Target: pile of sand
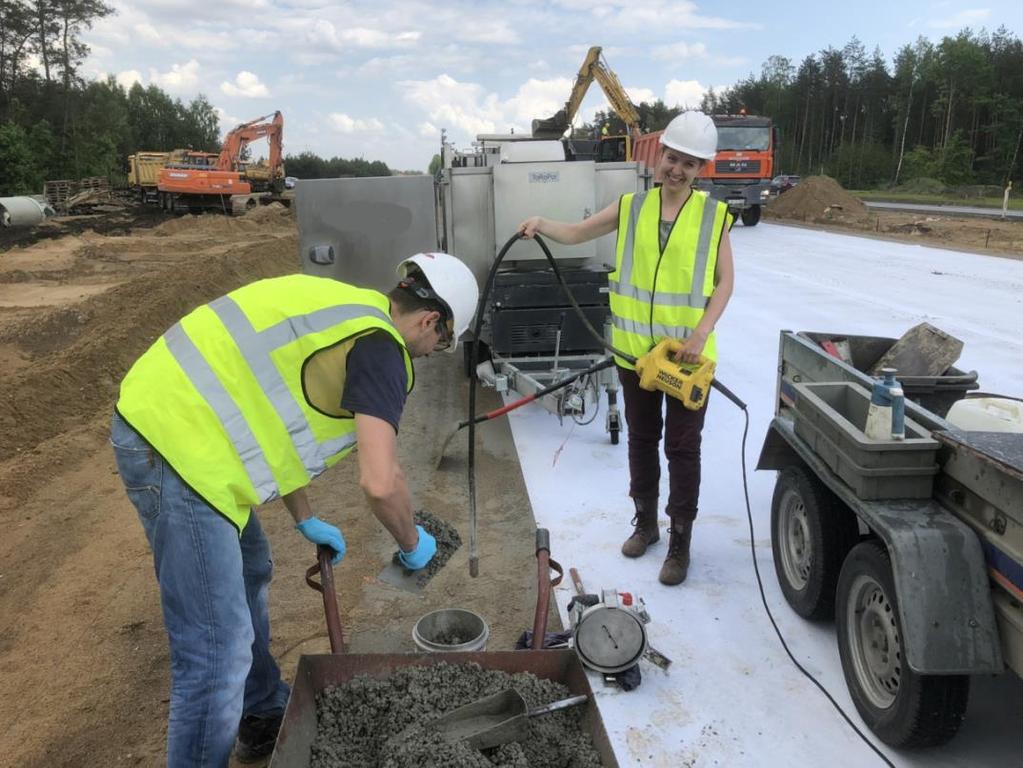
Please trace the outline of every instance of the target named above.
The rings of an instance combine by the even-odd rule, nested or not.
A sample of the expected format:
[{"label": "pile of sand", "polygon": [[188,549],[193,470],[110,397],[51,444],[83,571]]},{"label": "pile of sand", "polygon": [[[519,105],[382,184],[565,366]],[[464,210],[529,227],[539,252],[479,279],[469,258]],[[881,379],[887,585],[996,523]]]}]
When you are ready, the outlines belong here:
[{"label": "pile of sand", "polygon": [[[0,349],[6,345],[31,364],[0,370],[0,462],[79,425],[108,408],[128,367],[159,335],[191,309],[255,279],[294,272],[297,236],[292,219],[273,212],[264,223],[241,224],[246,217],[188,216],[171,220],[148,232],[143,229],[130,245],[135,257],[124,262],[117,258],[119,239],[96,236],[67,239],[77,247],[75,263],[43,275],[37,273],[54,259],[45,248],[59,254],[68,248],[63,241],[41,242],[25,253],[38,264],[19,263],[20,270],[38,281],[46,277],[48,294],[64,291],[70,295],[63,304],[40,306],[29,314],[23,309],[16,316],[0,316]],[[97,295],[88,295],[93,282],[112,286]],[[18,282],[19,274],[0,274],[1,282]],[[258,237],[239,238],[237,232],[244,228]],[[203,248],[195,247],[193,234],[202,235]],[[222,244],[222,253],[210,252],[216,244]]]},{"label": "pile of sand", "polygon": [[287,222],[291,216],[290,210],[281,204],[275,202],[267,205],[259,206],[241,215],[226,215],[219,212],[211,211],[197,215],[189,214],[167,221],[154,228],[154,232],[160,236],[165,236],[185,234],[190,235],[229,235],[250,231],[256,228],[276,228],[280,226],[288,226]]},{"label": "pile of sand", "polygon": [[808,221],[836,219],[865,219],[867,215],[867,208],[864,203],[844,190],[842,186],[832,178],[827,176],[813,176],[805,179],[797,186],[784,193],[766,206],[766,214],[770,217]]}]

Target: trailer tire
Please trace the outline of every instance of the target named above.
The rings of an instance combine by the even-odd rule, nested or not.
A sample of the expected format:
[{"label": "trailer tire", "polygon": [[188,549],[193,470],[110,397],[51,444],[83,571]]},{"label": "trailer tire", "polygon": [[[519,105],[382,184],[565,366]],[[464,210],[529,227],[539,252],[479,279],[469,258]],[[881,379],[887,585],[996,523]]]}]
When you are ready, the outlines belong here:
[{"label": "trailer tire", "polygon": [[801,466],[790,466],[779,472],[772,501],[771,516],[771,535],[773,558],[778,581],[787,602],[803,618],[814,620],[830,619],[834,617],[835,591],[843,560],[858,538],[858,524],[855,516],[817,477]]},{"label": "trailer tire", "polygon": [[838,583],[837,637],[843,671],[850,695],[859,713],[870,729],[885,743],[896,748],[920,748],[944,744],[957,733],[967,709],[970,678],[966,675],[921,675],[913,671],[906,662],[901,643],[902,633],[889,553],[878,540],[867,540],[853,548],[846,559]]},{"label": "trailer tire", "polygon": [[749,227],[755,226],[759,223],[761,216],[761,205],[754,205],[741,211],[741,219],[744,226]]}]

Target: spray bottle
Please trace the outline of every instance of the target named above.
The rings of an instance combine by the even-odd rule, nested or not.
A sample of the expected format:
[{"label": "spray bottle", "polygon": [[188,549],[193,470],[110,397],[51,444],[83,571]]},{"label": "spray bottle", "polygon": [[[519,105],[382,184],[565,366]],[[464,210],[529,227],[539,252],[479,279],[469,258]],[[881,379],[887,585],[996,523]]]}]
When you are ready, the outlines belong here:
[{"label": "spray bottle", "polygon": [[873,388],[864,431],[868,438],[878,440],[903,440],[905,436],[904,419],[904,393],[900,383],[895,379],[896,369],[885,368],[881,370],[882,377],[875,380]]}]

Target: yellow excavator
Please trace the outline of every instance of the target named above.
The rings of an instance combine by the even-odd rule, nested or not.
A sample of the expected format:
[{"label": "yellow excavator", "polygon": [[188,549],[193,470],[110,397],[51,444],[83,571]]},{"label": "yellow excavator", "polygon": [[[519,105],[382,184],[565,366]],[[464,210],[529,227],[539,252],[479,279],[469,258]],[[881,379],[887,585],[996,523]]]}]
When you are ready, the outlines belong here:
[{"label": "yellow excavator", "polygon": [[640,135],[639,114],[627,95],[618,78],[610,69],[601,54],[602,48],[594,45],[589,50],[579,71],[569,99],[563,108],[550,118],[532,120],[532,137],[540,139],[560,139],[571,124],[591,83],[595,78],[600,85],[611,107],[627,126],[628,132],[625,136],[600,136],[602,160],[631,160],[633,143]]}]

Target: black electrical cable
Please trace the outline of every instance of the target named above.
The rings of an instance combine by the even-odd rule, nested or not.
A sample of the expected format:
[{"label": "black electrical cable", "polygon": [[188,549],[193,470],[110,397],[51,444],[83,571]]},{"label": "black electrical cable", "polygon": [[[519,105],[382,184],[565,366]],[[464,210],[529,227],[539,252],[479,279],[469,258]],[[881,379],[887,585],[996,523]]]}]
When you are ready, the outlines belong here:
[{"label": "black electrical cable", "polygon": [[742,439],[741,460],[744,495],[750,534],[750,551],[760,597],[765,611],[784,650],[796,668],[818,688],[853,730],[878,756],[888,768],[894,768],[893,764],[879,749],[857,726],[827,690],[795,657],[789,648],[774,618],[767,601],[756,557],[754,527],[749,496],[745,455],[749,424],[749,415],[746,407],[741,406],[746,421]]},{"label": "black electrical cable", "polygon": [[[745,455],[749,426],[749,416],[746,404],[726,387],[714,379],[712,385],[734,403],[744,414],[745,424],[741,444],[741,463],[744,495],[750,534],[750,549],[757,584],[763,607],[784,650],[796,668],[818,688],[853,730],[878,756],[888,768],[895,768],[893,764],[856,725],[827,690],[795,657],[787,645],[768,605],[756,557],[755,534],[749,495]],[[468,469],[470,513],[473,524],[471,530],[470,575],[474,577],[478,575],[478,559],[475,554],[476,520],[475,479],[475,423],[472,419],[475,411],[479,338],[483,320],[483,312],[500,264],[513,244],[522,237],[517,232],[503,246],[490,270],[477,310],[472,347],[470,373],[469,434]],[[538,234],[533,237],[548,260],[564,294],[591,335],[612,353],[634,364],[637,358],[612,346],[591,324],[566,283],[547,245]]]}]

